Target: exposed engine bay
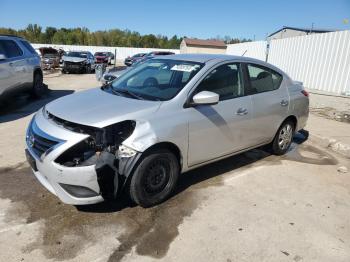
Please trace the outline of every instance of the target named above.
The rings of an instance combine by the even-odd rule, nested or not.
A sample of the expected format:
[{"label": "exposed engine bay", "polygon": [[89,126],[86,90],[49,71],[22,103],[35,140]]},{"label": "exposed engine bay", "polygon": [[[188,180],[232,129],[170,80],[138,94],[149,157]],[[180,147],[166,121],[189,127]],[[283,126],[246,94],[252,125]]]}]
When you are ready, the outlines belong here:
[{"label": "exposed engine bay", "polygon": [[56,159],[55,162],[66,167],[77,167],[95,165],[96,173],[102,196],[106,199],[112,199],[116,197],[119,188],[122,187],[128,176],[131,172],[132,168],[139,158],[141,154],[122,145],[122,142],[132,134],[136,125],[135,121],[129,120],[124,121],[102,128],[87,126],[67,121],[53,115],[46,111],[45,116],[56,124],[71,131],[89,135],[89,137],[78,143],[67,150]]}]

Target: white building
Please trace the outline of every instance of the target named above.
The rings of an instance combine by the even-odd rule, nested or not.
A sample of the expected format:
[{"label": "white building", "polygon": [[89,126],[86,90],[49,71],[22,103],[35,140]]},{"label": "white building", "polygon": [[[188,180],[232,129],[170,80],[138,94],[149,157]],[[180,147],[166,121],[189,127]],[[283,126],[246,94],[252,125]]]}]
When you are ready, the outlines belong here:
[{"label": "white building", "polygon": [[226,45],[223,41],[211,40],[204,40],[196,39],[184,38],[181,43],[180,46],[180,53],[199,53],[220,54],[225,54],[227,46]]},{"label": "white building", "polygon": [[282,28],[269,35],[267,38],[267,41],[276,39],[291,38],[289,37],[302,36],[312,34],[322,33],[326,33],[336,31],[334,30],[329,30],[310,28],[300,28],[284,26]]}]

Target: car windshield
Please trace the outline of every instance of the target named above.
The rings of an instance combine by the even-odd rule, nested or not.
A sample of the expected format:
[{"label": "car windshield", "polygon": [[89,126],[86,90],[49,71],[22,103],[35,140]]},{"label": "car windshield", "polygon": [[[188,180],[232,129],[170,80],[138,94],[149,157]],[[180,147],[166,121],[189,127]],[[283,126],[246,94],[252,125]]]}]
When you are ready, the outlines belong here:
[{"label": "car windshield", "polygon": [[98,52],[94,54],[96,55],[94,56],[107,56],[107,53],[100,52]]},{"label": "car windshield", "polygon": [[65,56],[74,57],[85,58],[87,57],[87,53],[79,52],[67,52],[69,53]]},{"label": "car windshield", "polygon": [[163,101],[168,100],[176,96],[176,95],[196,74],[203,66],[203,64],[194,62],[160,59],[152,59],[142,63],[125,73],[119,78],[112,82],[110,87],[112,92],[118,94],[126,94],[131,95],[136,98],[147,100]]},{"label": "car windshield", "polygon": [[136,54],[132,57],[135,57],[133,58],[142,57],[146,54],[142,53],[138,53],[140,54]]}]

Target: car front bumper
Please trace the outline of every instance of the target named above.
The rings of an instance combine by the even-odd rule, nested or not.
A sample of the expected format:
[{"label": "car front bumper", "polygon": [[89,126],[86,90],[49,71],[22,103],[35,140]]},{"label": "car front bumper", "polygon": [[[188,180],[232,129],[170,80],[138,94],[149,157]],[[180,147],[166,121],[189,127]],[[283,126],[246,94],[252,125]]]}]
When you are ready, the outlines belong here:
[{"label": "car front bumper", "polygon": [[[63,166],[55,162],[55,159],[69,148],[86,138],[87,135],[72,132],[56,125],[44,117],[40,110],[33,119],[28,128],[26,138],[26,152],[28,161],[31,165],[34,174],[41,184],[52,193],[56,195],[62,202],[74,205],[82,205],[98,203],[104,200],[100,193],[100,187],[97,180],[97,175],[95,169],[95,165],[86,166],[70,167]],[[35,145],[42,142],[54,141],[56,144],[46,150],[41,154],[42,151],[38,151]]]}]

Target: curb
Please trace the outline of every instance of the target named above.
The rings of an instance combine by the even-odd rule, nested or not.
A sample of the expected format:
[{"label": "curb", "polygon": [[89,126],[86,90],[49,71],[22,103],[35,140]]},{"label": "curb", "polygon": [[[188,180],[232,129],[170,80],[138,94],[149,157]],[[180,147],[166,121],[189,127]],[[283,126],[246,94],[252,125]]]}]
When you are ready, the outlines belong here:
[{"label": "curb", "polygon": [[329,149],[330,149],[335,152],[342,155],[343,156],[350,159],[350,145],[346,144],[343,143],[333,138],[319,136],[317,135],[310,135],[309,140],[310,138],[310,141],[318,144],[322,147]]}]

